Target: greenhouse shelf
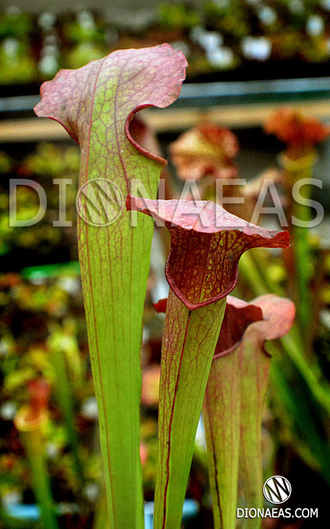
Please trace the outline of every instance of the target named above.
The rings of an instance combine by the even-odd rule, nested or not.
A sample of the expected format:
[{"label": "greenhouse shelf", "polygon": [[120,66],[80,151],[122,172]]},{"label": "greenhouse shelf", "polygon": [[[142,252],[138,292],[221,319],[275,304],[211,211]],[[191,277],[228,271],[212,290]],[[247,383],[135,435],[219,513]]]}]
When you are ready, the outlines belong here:
[{"label": "greenhouse shelf", "polygon": [[[320,77],[318,78],[285,79],[240,81],[203,83],[192,83],[183,85],[178,100],[171,106],[175,108],[200,107],[231,104],[262,103],[270,102],[309,101],[324,99],[330,99],[330,77]],[[27,96],[6,97],[0,99],[0,112],[6,112],[15,113],[25,111],[33,111],[33,107],[39,102],[40,95],[25,95]]]},{"label": "greenhouse shelf", "polygon": [[[330,121],[330,78],[306,79],[294,80],[255,81],[239,82],[190,84],[182,87],[182,91],[179,98],[169,109],[147,109],[143,111],[144,118],[156,133],[170,132],[183,130],[203,121],[211,120],[224,126],[239,128],[260,127],[278,106],[285,104],[289,104],[301,111],[309,113],[324,121]],[[37,141],[68,140],[67,132],[55,121],[37,119],[33,113],[33,107],[40,100],[40,96],[23,96],[0,99],[0,114],[3,120],[0,124],[0,143],[33,142]]]}]

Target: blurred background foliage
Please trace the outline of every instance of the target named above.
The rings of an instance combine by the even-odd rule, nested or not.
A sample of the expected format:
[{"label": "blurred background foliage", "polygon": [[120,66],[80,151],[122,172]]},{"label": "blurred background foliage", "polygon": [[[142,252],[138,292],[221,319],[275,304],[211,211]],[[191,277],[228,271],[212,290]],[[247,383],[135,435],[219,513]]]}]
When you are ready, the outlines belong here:
[{"label": "blurred background foliage", "polygon": [[27,87],[53,77],[60,68],[77,68],[116,49],[134,47],[146,47],[168,41],[175,49],[182,49],[189,61],[188,79],[195,80],[207,76],[214,80],[218,73],[228,72],[232,78],[265,78],[322,75],[322,65],[328,65],[330,60],[330,3],[326,0],[261,0],[257,2],[250,0],[191,2],[156,2],[148,7],[132,4],[128,10],[124,6],[103,6],[102,10],[81,8],[71,12],[60,7],[55,10],[49,6],[39,13],[30,13],[14,5],[10,5],[0,13],[0,62],[1,72],[0,85],[7,86],[21,84]]},{"label": "blurred background foliage", "polygon": [[[70,142],[12,145],[0,152],[0,379],[0,527],[63,528],[106,529],[101,461],[99,452],[97,410],[91,374],[79,270],[75,226],[80,149]],[[323,131],[325,141],[317,146],[302,133],[306,119],[289,112],[285,129],[280,131],[276,125],[286,122],[281,114],[266,126],[278,139],[269,138],[257,128],[232,132],[213,124],[202,124],[178,138],[177,133],[163,134],[158,138],[169,167],[165,174],[167,199],[179,196],[187,178],[195,177],[200,198],[218,200],[214,187],[217,179],[247,178],[249,184],[243,189],[228,185],[228,193],[245,200],[244,209],[232,205],[232,212],[250,220],[263,183],[272,178],[282,207],[290,221],[291,212],[308,221],[310,210],[293,211],[292,186],[302,178],[319,177],[323,182],[323,191],[307,185],[304,196],[321,201],[326,213],[320,225],[308,231],[289,225],[293,245],[287,254],[259,250],[241,259],[239,284],[234,294],[247,300],[271,292],[294,299],[297,309],[296,326],[286,338],[266,346],[273,355],[269,396],[263,422],[264,477],[279,473],[287,477],[295,490],[286,507],[319,507],[319,520],[265,520],[262,527],[290,529],[324,527],[330,488],[330,268],[328,150],[327,130],[309,120],[308,131]],[[12,7],[0,13],[0,95],[35,94],[41,81],[52,78],[60,68],[77,68],[118,48],[151,46],[166,41],[184,52],[189,60],[188,81],[267,79],[286,77],[326,76],[330,59],[330,3],[326,0],[263,0],[258,2],[238,0],[202,3],[199,8],[185,3],[162,3],[139,16],[135,10],[122,16],[105,16],[103,12],[84,9],[57,15],[49,9],[34,15]],[[165,230],[156,229],[145,309],[141,362],[143,370],[141,413],[141,457],[146,501],[153,500],[157,443],[157,418],[159,371],[163,318],[154,311],[152,303],[168,294],[163,270],[169,243]],[[11,227],[9,181],[19,178],[35,181],[46,191],[47,209],[41,221],[30,227]],[[197,501],[199,513],[185,523],[187,527],[213,528],[202,424],[198,431],[187,496]],[[17,188],[17,220],[31,219],[39,209],[39,196],[29,184]],[[52,224],[59,218],[59,185],[53,182],[56,178],[71,180],[66,187],[66,219],[73,224],[60,229]],[[32,432],[21,431],[17,416],[27,405],[38,411],[41,424]],[[276,228],[276,215],[261,215],[257,223]],[[33,467],[43,475],[43,488],[35,484]],[[298,129],[300,136],[292,149],[292,132]],[[267,192],[264,205],[273,207],[273,197]],[[188,146],[194,145],[193,157]]]},{"label": "blurred background foliage", "polygon": [[[0,416],[2,436],[0,448],[0,491],[3,508],[3,526],[7,527],[6,517],[16,520],[18,508],[40,502],[31,471],[31,453],[27,436],[20,432],[16,418],[23,405],[32,405],[36,397],[31,392],[31,383],[43,381],[48,387],[48,401],[43,403],[48,418],[40,428],[43,451],[43,467],[49,478],[48,490],[56,507],[60,527],[90,527],[105,523],[102,513],[103,489],[97,427],[97,412],[90,367],[75,232],[75,209],[79,164],[78,148],[68,143],[37,144],[19,163],[6,152],[0,152],[1,184],[1,248],[4,273],[0,277],[1,323],[0,328],[1,392]],[[330,406],[329,378],[330,326],[330,263],[328,245],[317,229],[301,231],[289,225],[293,242],[288,256],[277,251],[257,250],[243,256],[240,267],[240,278],[235,294],[247,300],[268,292],[291,297],[297,305],[296,325],[288,336],[266,347],[273,355],[269,396],[263,424],[264,475],[284,474],[297,492],[289,501],[291,506],[327,508],[320,491],[329,490],[330,478],[329,414]],[[243,218],[251,217],[264,182],[273,177],[284,212],[290,211],[288,190],[302,177],[312,177],[317,147],[298,138],[299,149],[293,149],[288,142],[277,167],[273,166],[238,190],[230,185],[231,178],[244,177],[239,140],[236,134],[217,125],[205,123],[181,135],[160,138],[166,157],[170,155],[172,161],[165,175],[168,198],[178,197],[191,171],[194,175],[196,188],[201,198],[217,200],[215,183],[225,177],[228,189],[237,197],[244,196],[244,205],[226,205]],[[141,454],[146,501],[153,500],[157,443],[157,415],[160,357],[163,317],[154,311],[152,303],[167,293],[163,270],[168,239],[164,229],[156,229],[145,309],[143,342],[141,352],[143,379],[141,410]],[[46,191],[48,206],[45,216],[36,225],[25,228],[10,228],[8,181],[16,177],[37,181]],[[190,523],[197,527],[212,527],[212,521],[203,430],[201,425],[196,440],[195,454],[187,494],[199,503],[199,515]],[[32,218],[39,204],[38,194],[31,187],[20,185],[17,194],[18,218]],[[72,221],[72,227],[58,228],[52,224],[58,218],[59,188],[52,181],[59,177],[71,178],[66,188],[67,219]],[[261,215],[258,222],[276,228],[277,215]],[[303,125],[305,118],[287,109],[289,130],[294,130],[290,119],[299,119]],[[272,206],[274,197],[266,194],[261,206]],[[306,522],[290,520],[290,527],[307,527]],[[289,527],[284,521],[274,520],[272,527]],[[284,154],[300,169],[290,165],[282,163]],[[328,128],[320,124],[322,133],[319,139],[328,136]],[[30,523],[39,525],[30,512]],[[297,252],[304,267],[297,266]],[[306,491],[304,484],[306,479],[312,486]],[[328,211],[321,223],[328,223]],[[274,116],[273,123],[283,122]],[[280,144],[275,142],[272,146],[277,150]]]}]

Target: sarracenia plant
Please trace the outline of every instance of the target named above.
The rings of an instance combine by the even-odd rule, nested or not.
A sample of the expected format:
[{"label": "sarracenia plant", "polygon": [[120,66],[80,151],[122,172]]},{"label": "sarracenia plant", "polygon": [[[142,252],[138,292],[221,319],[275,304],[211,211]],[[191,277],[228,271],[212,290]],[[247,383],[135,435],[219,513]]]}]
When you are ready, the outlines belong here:
[{"label": "sarracenia plant", "polygon": [[[190,134],[185,132],[174,145],[172,150],[178,174],[182,178],[188,178],[190,164],[194,178],[202,178],[202,183],[197,185],[203,199],[208,199],[217,186],[217,200],[220,204],[224,195],[222,188],[230,191],[229,197],[236,197],[238,193],[244,200],[244,204],[226,203],[226,209],[250,222],[254,212],[260,214],[260,205],[264,200],[269,181],[285,188],[285,200],[276,209],[280,222],[286,225],[288,220],[292,246],[282,254],[288,272],[283,271],[281,260],[269,255],[267,251],[247,252],[240,261],[241,290],[259,296],[271,292],[278,295],[293,297],[296,303],[297,317],[291,332],[276,342],[271,342],[268,346],[274,353],[271,376],[273,403],[283,424],[290,425],[290,434],[294,439],[294,448],[308,465],[318,469],[329,483],[329,447],[324,441],[326,428],[323,415],[328,416],[330,408],[328,383],[322,373],[323,367],[317,355],[312,352],[320,337],[318,330],[320,311],[322,304],[321,287],[325,278],[326,251],[316,246],[315,229],[311,240],[305,227],[291,225],[293,216],[307,226],[311,218],[314,225],[320,220],[321,204],[310,202],[311,209],[307,207],[311,188],[311,170],[317,156],[315,145],[329,135],[329,127],[318,121],[304,116],[295,109],[285,108],[273,113],[265,127],[266,132],[273,133],[287,145],[279,159],[284,170],[268,170],[256,179],[243,186],[233,193],[229,180],[222,185],[206,188],[204,175],[221,176],[223,161],[220,155],[215,156],[216,152],[203,135],[203,145],[199,131],[193,128]],[[195,157],[191,146],[186,139],[190,137],[194,146],[198,142]],[[310,211],[315,208],[317,212],[317,217]],[[220,137],[221,128],[214,137]],[[309,426],[301,428],[302,422]],[[322,185],[318,179],[314,184]],[[211,123],[210,131],[216,126]],[[229,145],[235,145],[233,138]]]},{"label": "sarracenia plant", "polygon": [[154,529],[176,529],[180,527],[182,510],[193,452],[195,436],[213,356],[218,340],[226,304],[226,296],[236,287],[239,259],[246,250],[258,247],[284,248],[288,246],[288,233],[271,231],[247,223],[212,202],[145,200],[130,196],[127,202],[128,209],[140,211],[165,224],[171,235],[171,249],[165,270],[170,289],[167,303],[162,352],[159,413],[159,438],[155,500]]},{"label": "sarracenia plant", "polygon": [[[139,529],[143,527],[143,503],[141,469],[139,454],[139,406],[141,387],[140,353],[143,309],[147,282],[153,226],[148,217],[140,221],[136,229],[131,229],[129,213],[121,210],[126,196],[133,191],[131,187],[133,178],[139,181],[148,197],[156,198],[160,173],[165,161],[141,148],[130,135],[130,123],[138,110],[151,106],[166,107],[176,99],[185,76],[186,61],[182,53],[174,51],[168,44],[152,48],[117,51],[102,59],[77,70],[63,70],[50,82],[44,83],[41,88],[42,99],[35,109],[38,116],[51,118],[61,123],[75,141],[80,145],[81,153],[79,208],[83,218],[78,217],[78,240],[91,361],[99,414],[101,445],[104,467],[111,529]],[[96,212],[100,206],[95,198],[95,187],[81,187],[100,177],[98,185],[109,196],[109,180],[116,200],[108,201],[105,208],[106,220],[100,227]]]},{"label": "sarracenia plant", "polygon": [[[288,232],[272,232],[247,223],[211,202],[169,201],[156,201],[159,173],[164,160],[147,152],[133,139],[129,126],[137,110],[150,106],[164,107],[174,101],[184,78],[185,58],[167,45],[148,49],[119,51],[76,71],[62,71],[50,82],[44,84],[41,90],[42,100],[36,108],[37,115],[59,121],[81,148],[80,190],[78,196],[78,242],[92,367],[99,410],[102,455],[104,462],[110,529],[141,529],[143,525],[143,501],[139,452],[139,407],[141,384],[140,351],[143,309],[148,271],[152,233],[152,221],[140,215],[135,228],[130,223],[130,214],[122,209],[125,197],[129,196],[128,209],[141,211],[165,223],[171,233],[172,245],[166,268],[166,275],[171,288],[166,314],[162,360],[159,423],[159,440],[154,525],[155,529],[177,529],[180,525],[196,430],[213,356],[219,337],[227,296],[236,286],[239,258],[247,249],[259,247],[286,248],[288,244]],[[133,179],[139,181],[139,189],[148,199],[138,199],[131,196]],[[105,212],[106,221],[100,222],[99,207]],[[102,192],[98,201],[95,194],[96,184]],[[105,200],[112,194],[115,200]]]},{"label": "sarracenia plant", "polygon": [[[214,529],[236,529],[236,508],[238,479],[240,480],[246,507],[262,508],[263,504],[262,488],[263,480],[261,427],[271,358],[265,348],[265,341],[279,338],[290,332],[295,316],[295,306],[290,300],[270,294],[257,298],[248,304],[234,297],[229,297],[223,323],[213,359],[203,405],[203,413],[207,442],[211,493],[213,498]],[[253,518],[246,521],[246,527],[257,529],[260,525],[260,519]]]}]

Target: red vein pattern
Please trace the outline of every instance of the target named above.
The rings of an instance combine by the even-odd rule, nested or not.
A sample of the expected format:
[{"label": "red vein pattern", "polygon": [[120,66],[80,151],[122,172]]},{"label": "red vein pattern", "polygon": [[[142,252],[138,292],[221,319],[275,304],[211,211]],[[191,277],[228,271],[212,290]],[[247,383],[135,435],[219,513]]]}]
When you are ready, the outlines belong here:
[{"label": "red vein pattern", "polygon": [[[246,504],[250,508],[262,508],[262,486],[263,482],[261,432],[262,415],[264,407],[271,358],[265,352],[265,341],[279,338],[290,332],[295,316],[295,305],[289,300],[270,294],[255,299],[247,303],[232,297],[228,298],[226,313],[213,360],[203,405],[203,411],[208,449],[210,483],[214,506],[213,510],[215,529],[236,529],[236,505],[238,474],[242,483]],[[232,336],[228,339],[228,330],[232,330]],[[237,322],[244,323],[237,326]]]},{"label": "red vein pattern", "polygon": [[159,441],[155,498],[154,529],[175,529],[180,527],[182,516],[182,510],[194,447],[194,442],[210,367],[225,308],[225,299],[206,307],[191,311],[170,291],[168,301],[168,308],[165,320],[164,336],[162,350],[159,417]]},{"label": "red vein pattern", "polygon": [[[226,306],[225,313],[213,359],[215,359],[225,355],[237,348],[242,339],[246,329],[252,323],[263,320],[263,316],[262,309],[258,306],[251,303],[247,303],[240,299],[232,296],[228,296]],[[160,300],[154,304],[154,309],[159,313],[166,313],[167,305],[167,298]]]},{"label": "red vein pattern", "polygon": [[137,210],[163,222],[170,232],[171,236],[171,249],[165,268],[166,277],[171,288],[186,306],[190,310],[212,303],[227,296],[236,286],[238,273],[238,263],[241,256],[246,250],[257,247],[278,248],[286,248],[289,244],[289,235],[287,231],[270,231],[247,222],[229,213],[220,206],[210,201],[146,200],[131,196],[127,199],[127,208],[131,210]]},{"label": "red vein pattern", "polygon": [[[124,211],[111,225],[99,227],[87,224],[78,216],[78,240],[91,361],[99,413],[101,445],[105,471],[109,509],[110,529],[141,529],[143,525],[142,481],[139,454],[139,405],[141,389],[140,353],[143,309],[148,275],[153,226],[149,219],[143,219],[135,229],[131,227],[128,213]],[[152,198],[156,197],[161,168],[167,162],[138,145],[131,135],[129,125],[137,111],[148,106],[166,107],[178,97],[185,74],[186,61],[182,53],[174,51],[168,44],[151,48],[117,51],[78,70],[62,70],[52,81],[44,83],[41,88],[42,99],[35,109],[36,115],[59,121],[74,140],[79,143],[81,152],[80,186],[99,177],[112,181],[126,198],[134,178],[141,180],[147,195]],[[87,208],[87,200],[82,205]]]}]

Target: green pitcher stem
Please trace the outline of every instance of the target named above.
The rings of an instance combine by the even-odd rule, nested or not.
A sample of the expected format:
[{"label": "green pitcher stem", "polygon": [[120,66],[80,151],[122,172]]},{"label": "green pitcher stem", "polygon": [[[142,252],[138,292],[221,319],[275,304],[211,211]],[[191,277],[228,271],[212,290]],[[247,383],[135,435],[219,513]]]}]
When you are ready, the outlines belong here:
[{"label": "green pitcher stem", "polygon": [[[263,508],[262,420],[270,363],[270,357],[266,355],[257,339],[251,340],[238,346],[235,350],[213,360],[203,406],[203,413],[208,451],[210,485],[213,501],[214,529],[235,529],[237,521],[236,517],[237,507],[237,486],[239,478],[243,489],[246,508]],[[260,529],[260,518],[245,520],[245,527],[251,529]]]},{"label": "green pitcher stem", "polygon": [[143,510],[142,475],[139,450],[140,440],[140,424],[139,407],[141,392],[141,377],[140,352],[142,337],[142,319],[149,265],[149,257],[153,230],[152,221],[147,225],[148,218],[140,218],[136,228],[131,228],[129,214],[123,213],[116,231],[108,235],[100,228],[85,225],[78,218],[80,260],[92,372],[98,407],[100,430],[100,440],[107,495],[110,529],[142,529],[144,525]]},{"label": "green pitcher stem", "polygon": [[110,529],[109,520],[108,507],[105,486],[103,482],[100,495],[98,502],[96,506],[93,524],[93,529]]},{"label": "green pitcher stem", "polygon": [[208,377],[216,344],[219,334],[226,304],[226,298],[207,306],[189,311],[171,290],[167,304],[162,354],[161,370],[159,418],[159,440],[155,500],[154,529],[180,529],[184,499],[193,453],[195,437]]},{"label": "green pitcher stem", "polygon": [[[249,340],[244,343],[240,349],[241,385],[240,391],[241,405],[241,429],[240,452],[240,478],[242,485],[246,507],[258,509],[263,507],[263,495],[262,491],[263,485],[262,444],[262,420],[267,388],[271,357],[265,353],[261,344],[256,341]],[[245,521],[244,529],[259,529],[261,520],[257,518],[252,518]]]},{"label": "green pitcher stem", "polygon": [[213,503],[214,529],[235,529],[237,521],[236,513],[237,501],[238,472],[240,434],[240,400],[239,395],[240,383],[239,348],[222,357],[213,360],[203,404],[203,416],[207,445],[208,463],[210,487]]}]

